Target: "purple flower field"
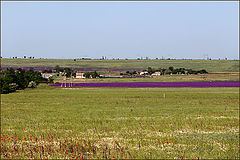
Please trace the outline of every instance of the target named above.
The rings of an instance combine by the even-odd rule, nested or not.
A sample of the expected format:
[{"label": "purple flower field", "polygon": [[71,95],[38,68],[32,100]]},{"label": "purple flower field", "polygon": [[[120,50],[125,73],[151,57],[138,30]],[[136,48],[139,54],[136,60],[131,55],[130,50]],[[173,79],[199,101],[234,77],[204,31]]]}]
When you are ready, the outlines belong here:
[{"label": "purple flower field", "polygon": [[[240,87],[240,81],[217,81],[215,82],[135,82],[117,83],[74,83],[70,86],[75,87],[194,87],[198,88],[207,87]],[[60,86],[62,85],[61,83],[59,84],[53,84],[49,86]],[[70,85],[70,83],[66,83],[66,86],[69,87]],[[63,87],[64,85],[65,87],[65,83],[63,83]]]}]

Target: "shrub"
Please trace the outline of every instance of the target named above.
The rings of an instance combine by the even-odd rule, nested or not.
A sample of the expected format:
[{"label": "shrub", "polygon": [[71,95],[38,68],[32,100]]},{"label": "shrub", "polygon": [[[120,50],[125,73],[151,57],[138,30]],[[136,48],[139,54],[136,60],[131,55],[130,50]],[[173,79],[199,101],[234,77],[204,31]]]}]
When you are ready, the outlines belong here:
[{"label": "shrub", "polygon": [[18,86],[16,83],[10,83],[9,86],[10,92],[13,92],[17,90]]},{"label": "shrub", "polygon": [[37,85],[36,82],[32,81],[30,83],[29,81],[28,88],[36,88]]},{"label": "shrub", "polygon": [[201,74],[207,74],[208,72],[204,69],[203,69],[198,72]]},{"label": "shrub", "polygon": [[5,71],[1,71],[1,94],[5,94],[13,92],[17,90],[18,89],[24,89],[27,87],[35,88],[44,78],[42,78],[41,73],[37,71],[34,71],[33,68],[31,68],[27,71],[24,70],[20,68],[15,71],[14,69],[10,68]]},{"label": "shrub", "polygon": [[174,69],[175,68],[171,66],[170,65],[169,70],[173,71]]}]

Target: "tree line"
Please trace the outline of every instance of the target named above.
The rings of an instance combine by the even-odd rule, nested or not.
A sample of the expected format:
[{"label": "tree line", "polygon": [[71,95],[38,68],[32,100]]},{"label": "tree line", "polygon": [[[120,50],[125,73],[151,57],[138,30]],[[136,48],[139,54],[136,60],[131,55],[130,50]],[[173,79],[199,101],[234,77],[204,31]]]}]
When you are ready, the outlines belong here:
[{"label": "tree line", "polygon": [[26,88],[34,88],[41,82],[48,82],[48,79],[42,77],[40,72],[38,71],[34,71],[33,68],[30,68],[30,69],[26,71],[26,70],[20,68],[15,70],[12,68],[7,68],[7,70],[0,70],[0,80],[1,94],[7,94],[13,92],[14,92],[17,90],[22,90]]},{"label": "tree line", "polygon": [[171,66],[167,69],[163,68],[156,69],[149,67],[145,70],[143,70],[143,72],[146,71],[150,74],[152,74],[156,72],[160,72],[160,75],[171,74],[205,74],[209,73],[204,69],[200,70],[187,69],[183,68],[176,68],[175,70],[175,68]]},{"label": "tree line", "polygon": [[[157,69],[149,67],[146,69],[142,70],[142,72],[147,72],[147,75],[151,75],[156,72],[160,72],[160,75],[175,74],[205,74],[209,73],[204,69],[200,70],[187,69],[183,68],[175,68],[171,66],[167,69],[163,68],[159,68]],[[126,73],[120,73],[120,75],[126,75],[130,76],[140,74],[140,72],[134,71],[126,71]]]},{"label": "tree line", "polygon": [[75,70],[71,68],[65,67],[61,67],[58,65],[56,65],[53,70],[51,69],[42,71],[42,73],[57,73],[57,76],[59,76],[59,73],[61,72],[64,73],[62,72],[66,73],[66,77],[76,76],[76,70]]},{"label": "tree line", "polygon": [[[78,72],[74,69],[66,67],[61,67],[58,65],[54,67],[54,71],[50,70],[52,69],[46,70],[44,70],[43,73],[57,73],[59,74],[60,72],[64,73],[62,72],[66,73],[66,77],[70,77],[72,76],[76,77],[76,72]],[[88,71],[84,72],[84,77],[87,78],[98,78],[100,77],[99,73],[98,73],[95,71],[91,72]]]},{"label": "tree line", "polygon": [[98,74],[96,71],[92,71],[94,72],[85,72],[84,75],[85,78],[100,78],[99,72]]}]

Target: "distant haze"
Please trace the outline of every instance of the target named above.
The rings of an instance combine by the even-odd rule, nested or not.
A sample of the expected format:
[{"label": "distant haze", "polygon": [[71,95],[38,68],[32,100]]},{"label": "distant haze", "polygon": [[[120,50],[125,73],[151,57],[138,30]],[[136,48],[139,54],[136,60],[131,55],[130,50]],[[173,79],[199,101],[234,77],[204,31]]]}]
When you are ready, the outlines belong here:
[{"label": "distant haze", "polygon": [[108,58],[163,58],[176,58],[201,59],[209,57],[215,59],[222,58],[235,59],[239,59],[239,9],[238,2],[183,2],[2,2],[1,27],[1,40],[2,44],[1,57],[15,57],[32,56],[36,58],[100,58],[105,55]]}]

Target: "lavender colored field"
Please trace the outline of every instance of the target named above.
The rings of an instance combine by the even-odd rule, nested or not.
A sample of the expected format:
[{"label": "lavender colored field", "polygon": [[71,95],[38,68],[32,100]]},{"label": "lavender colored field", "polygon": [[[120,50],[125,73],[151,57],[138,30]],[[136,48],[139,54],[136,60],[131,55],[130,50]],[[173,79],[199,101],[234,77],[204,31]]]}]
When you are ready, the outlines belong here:
[{"label": "lavender colored field", "polygon": [[240,81],[221,81],[217,82],[136,82],[118,83],[71,83],[73,84],[68,83],[64,84],[66,83],[53,84],[49,86],[64,86],[69,87],[70,85],[73,87],[195,87],[199,88],[206,87],[240,87]]}]

